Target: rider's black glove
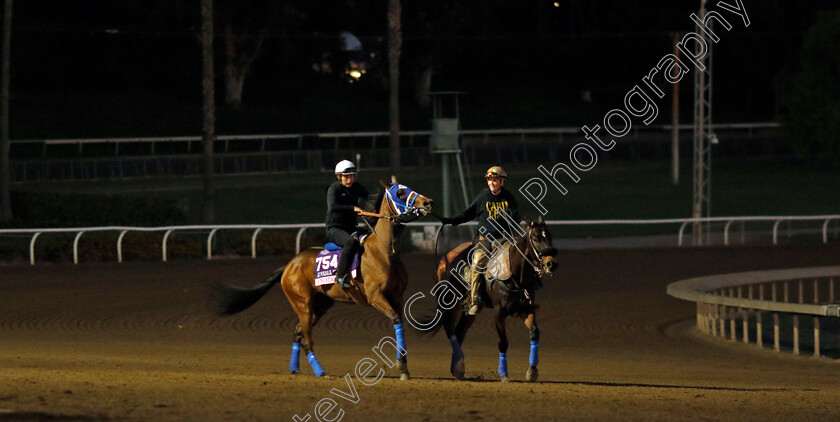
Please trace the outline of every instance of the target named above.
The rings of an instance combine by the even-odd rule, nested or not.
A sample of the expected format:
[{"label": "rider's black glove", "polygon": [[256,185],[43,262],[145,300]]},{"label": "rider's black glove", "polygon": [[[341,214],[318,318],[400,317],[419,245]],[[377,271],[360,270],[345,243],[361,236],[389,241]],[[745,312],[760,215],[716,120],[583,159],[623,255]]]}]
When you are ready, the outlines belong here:
[{"label": "rider's black glove", "polygon": [[444,217],[440,217],[440,220],[443,225],[454,225],[455,221],[453,218]]}]

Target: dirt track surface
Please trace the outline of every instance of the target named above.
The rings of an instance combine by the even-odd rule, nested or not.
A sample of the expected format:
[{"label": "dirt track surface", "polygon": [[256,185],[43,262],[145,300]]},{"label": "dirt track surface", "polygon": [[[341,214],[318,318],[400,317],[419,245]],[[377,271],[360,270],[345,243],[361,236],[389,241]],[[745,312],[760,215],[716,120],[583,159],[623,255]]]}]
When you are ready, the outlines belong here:
[{"label": "dirt track surface", "polygon": [[[524,383],[529,347],[527,332],[520,320],[508,319],[510,383],[498,383],[496,336],[490,311],[482,313],[466,340],[467,381],[455,381],[449,373],[450,348],[442,332],[429,339],[407,330],[411,381],[400,381],[394,368],[375,385],[364,386],[353,376],[356,363],[365,358],[378,359],[371,349],[394,330],[387,319],[372,309],[340,304],[331,309],[315,330],[316,352],[329,376],[316,379],[303,356],[300,375],[288,374],[292,330],[297,320],[277,286],[253,308],[227,319],[211,315],[206,284],[218,281],[250,286],[264,279],[282,260],[223,259],[211,261],[72,264],[0,266],[0,420],[92,421],[97,420],[291,420],[296,416],[316,422],[316,404],[329,397],[339,406],[319,420],[377,420],[426,421],[449,420],[779,420],[836,420],[840,419],[840,366],[831,360],[792,356],[701,337],[693,327],[694,305],[665,295],[666,284],[683,278],[727,272],[839,264],[840,246],[819,247],[580,251],[561,251],[561,269],[538,294],[541,339],[538,383]],[[431,291],[433,256],[418,254],[404,257],[412,273],[408,294]],[[354,403],[330,392],[334,389],[349,393],[347,373],[359,399]],[[432,301],[420,300],[417,308],[428,308]]]}]

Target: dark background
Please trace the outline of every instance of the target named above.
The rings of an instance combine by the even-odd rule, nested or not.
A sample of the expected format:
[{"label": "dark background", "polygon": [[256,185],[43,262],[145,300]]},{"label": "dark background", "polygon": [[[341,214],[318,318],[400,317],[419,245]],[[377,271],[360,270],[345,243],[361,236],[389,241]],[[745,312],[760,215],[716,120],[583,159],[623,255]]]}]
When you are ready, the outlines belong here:
[{"label": "dark background", "polygon": [[[435,70],[431,90],[463,90],[462,117],[463,128],[574,126],[599,122],[608,110],[621,106],[623,97],[665,55],[673,51],[673,31],[693,31],[689,15],[699,9],[699,1],[657,1],[563,0],[557,2],[528,0],[524,1],[403,1],[403,53],[401,63],[402,129],[429,129],[430,109],[418,105],[414,95],[420,70],[430,62]],[[201,128],[201,65],[199,29],[199,1],[20,0],[15,2],[12,44],[11,139],[197,135]],[[223,106],[223,23],[232,7],[264,8],[268,1],[216,2],[216,45],[218,113],[218,134],[319,132],[386,129],[388,120],[386,0],[299,1],[281,2],[285,15],[273,25],[245,85],[242,109],[234,110]],[[710,3],[707,8],[720,11],[734,26],[730,32],[718,27],[721,40],[714,48],[714,122],[774,121],[779,113],[779,94],[797,68],[803,32],[815,22],[817,10],[837,7],[834,0],[795,2],[746,0],[744,4],[752,24],[746,29],[739,17]],[[338,74],[315,73],[311,64],[325,52],[340,60],[337,35],[341,31],[352,31],[379,60],[359,82],[350,84]],[[691,122],[693,71],[681,83],[681,121]],[[656,123],[670,123],[670,87],[665,87],[667,96],[658,102],[660,113]],[[592,101],[583,100],[588,90]]]}]

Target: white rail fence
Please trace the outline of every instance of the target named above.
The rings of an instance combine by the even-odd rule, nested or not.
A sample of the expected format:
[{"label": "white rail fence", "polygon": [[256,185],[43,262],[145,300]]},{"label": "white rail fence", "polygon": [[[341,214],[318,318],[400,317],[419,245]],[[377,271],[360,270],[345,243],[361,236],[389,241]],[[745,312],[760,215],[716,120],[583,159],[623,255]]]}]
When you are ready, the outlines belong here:
[{"label": "white rail fence", "polygon": [[[37,239],[44,233],[75,233],[72,248],[74,264],[79,262],[79,242],[85,233],[104,232],[119,232],[116,243],[117,262],[123,262],[123,240],[128,232],[152,232],[163,233],[161,244],[161,258],[164,263],[168,259],[167,246],[170,236],[177,231],[207,231],[206,244],[206,259],[212,259],[214,238],[219,231],[245,230],[252,231],[250,244],[251,258],[257,257],[257,243],[258,235],[265,230],[297,230],[295,245],[296,252],[300,252],[302,238],[306,229],[323,229],[323,223],[302,223],[298,224],[256,224],[234,225],[199,225],[152,227],[105,226],[101,227],[0,229],[0,236],[31,235],[29,243],[29,256],[31,265],[35,265]],[[772,222],[772,237],[774,246],[778,243],[779,226],[784,222],[822,222],[821,229],[822,243],[829,243],[829,222],[840,221],[840,214],[834,215],[800,216],[760,216],[671,219],[616,220],[550,220],[546,223],[551,226],[573,226],[606,225],[622,226],[629,225],[680,225],[676,246],[683,246],[685,226],[694,223],[724,223],[723,235],[724,245],[729,245],[729,230],[733,223],[740,223],[742,227],[747,222]],[[441,226],[439,222],[416,222],[407,224],[411,227],[430,227],[436,236]],[[834,236],[838,237],[838,229],[834,228]],[[464,224],[475,226],[475,222]]]},{"label": "white rail fence", "polygon": [[[705,334],[726,339],[736,343],[740,338],[743,343],[750,344],[753,340],[760,349],[764,347],[765,322],[772,325],[773,349],[778,352],[782,350],[783,335],[789,336],[792,353],[799,355],[802,346],[813,347],[813,356],[821,356],[822,345],[829,345],[832,353],[836,356],[840,348],[836,342],[821,341],[827,328],[836,332],[836,322],[821,328],[821,320],[840,318],[840,305],[836,301],[835,281],[840,281],[840,266],[810,268],[758,271],[718,275],[688,279],[669,284],[666,291],[671,296],[696,303],[696,323],[699,330]],[[812,346],[802,339],[808,334],[801,328],[807,317],[812,317]],[[784,324],[780,317],[785,317]]]},{"label": "white rail fence", "polygon": [[[298,150],[304,147],[304,138],[334,139],[334,149],[339,149],[340,142],[351,139],[370,139],[373,148],[378,138],[389,138],[390,131],[363,131],[361,132],[340,132],[281,134],[228,135],[216,136],[216,142],[223,143],[223,149],[226,153],[232,143],[259,142],[259,151],[266,151],[267,142],[277,142],[295,145]],[[135,144],[142,143],[151,145],[151,153],[154,154],[154,144],[185,143],[190,151],[192,145],[201,142],[201,136],[175,136],[171,137],[96,138],[10,140],[10,144],[15,145],[33,144],[41,146],[45,156],[47,146],[76,145],[80,154],[85,144],[110,144],[115,146],[115,154],[119,153],[119,144]],[[467,129],[459,131],[462,136],[483,139],[499,136],[517,136],[524,141],[526,137],[545,136],[562,138],[562,135],[580,134],[580,127],[550,127],[544,128]],[[746,130],[751,137],[755,130],[780,128],[780,124],[775,122],[745,122],[743,123],[719,123],[713,125],[713,129],[720,131],[725,130]],[[644,126],[640,129],[634,126],[632,139],[638,137],[639,132],[670,132],[674,125],[658,125]],[[401,131],[398,136],[408,139],[410,145],[415,137],[429,137],[432,130],[418,130],[414,131]],[[680,124],[677,129],[681,131],[690,131],[694,126],[687,124]]]}]

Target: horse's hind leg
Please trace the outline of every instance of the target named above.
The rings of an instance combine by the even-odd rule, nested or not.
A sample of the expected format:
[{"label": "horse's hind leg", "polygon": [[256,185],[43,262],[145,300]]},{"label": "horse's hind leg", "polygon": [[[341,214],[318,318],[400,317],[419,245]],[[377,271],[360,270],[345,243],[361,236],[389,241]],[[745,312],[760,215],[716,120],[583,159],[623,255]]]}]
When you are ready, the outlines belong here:
[{"label": "horse's hind leg", "polygon": [[529,364],[529,368],[526,374],[526,380],[529,382],[535,382],[538,378],[538,372],[537,368],[538,362],[538,353],[540,332],[535,319],[535,313],[531,311],[524,319],[524,321],[529,330],[530,344]]},{"label": "horse's hind leg", "polygon": [[293,374],[299,374],[299,362],[300,350],[303,337],[300,322],[295,327],[293,337],[293,342],[292,353],[290,363],[290,372]]},{"label": "horse's hind leg", "polygon": [[326,312],[334,304],[334,300],[322,295],[313,297],[311,308],[312,310],[308,317],[309,322],[307,325],[308,335],[305,335],[302,323],[304,319],[299,315],[300,322],[296,325],[294,332],[292,355],[290,365],[290,372],[296,375],[299,371],[299,358],[301,345],[308,359],[311,352],[314,356],[314,347],[312,339],[312,329]]}]

